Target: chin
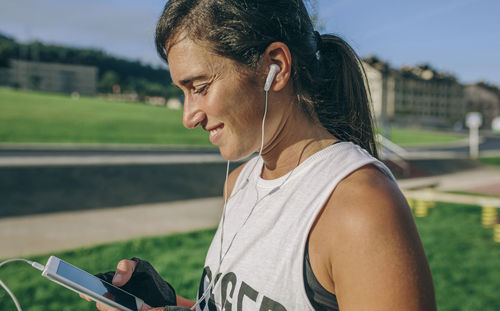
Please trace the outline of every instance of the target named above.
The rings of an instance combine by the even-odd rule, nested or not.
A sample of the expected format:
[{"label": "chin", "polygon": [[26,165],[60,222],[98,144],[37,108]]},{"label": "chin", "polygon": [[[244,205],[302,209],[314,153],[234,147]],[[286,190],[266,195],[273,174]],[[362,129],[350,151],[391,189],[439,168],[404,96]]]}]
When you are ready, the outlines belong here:
[{"label": "chin", "polygon": [[222,157],[227,160],[230,161],[234,162],[244,160],[254,154],[255,153],[251,151],[247,152],[243,152],[242,150],[224,150],[226,149],[220,147],[219,150]]}]

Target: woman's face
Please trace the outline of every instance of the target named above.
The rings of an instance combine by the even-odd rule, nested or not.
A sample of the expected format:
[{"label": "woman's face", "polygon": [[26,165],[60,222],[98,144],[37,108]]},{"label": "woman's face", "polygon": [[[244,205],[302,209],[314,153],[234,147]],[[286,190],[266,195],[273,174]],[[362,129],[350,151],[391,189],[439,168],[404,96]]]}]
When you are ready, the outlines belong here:
[{"label": "woman's face", "polygon": [[183,125],[187,128],[193,128],[200,126],[209,133],[209,139],[213,145],[218,146],[223,157],[229,160],[236,160],[246,157],[259,149],[261,133],[261,124],[264,108],[265,94],[263,90],[263,85],[259,86],[237,70],[234,61],[211,53],[205,47],[185,38],[170,47],[168,55],[168,62],[173,83],[183,91],[184,97]]}]

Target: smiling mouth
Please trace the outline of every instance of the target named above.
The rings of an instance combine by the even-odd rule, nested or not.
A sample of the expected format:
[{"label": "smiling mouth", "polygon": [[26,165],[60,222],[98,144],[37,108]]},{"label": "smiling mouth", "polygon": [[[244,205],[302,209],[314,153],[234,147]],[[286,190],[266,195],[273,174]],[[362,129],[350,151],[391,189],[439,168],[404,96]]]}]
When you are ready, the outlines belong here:
[{"label": "smiling mouth", "polygon": [[222,123],[219,127],[218,125],[217,127],[210,130],[209,131],[211,137],[217,135],[217,134],[224,126]]}]

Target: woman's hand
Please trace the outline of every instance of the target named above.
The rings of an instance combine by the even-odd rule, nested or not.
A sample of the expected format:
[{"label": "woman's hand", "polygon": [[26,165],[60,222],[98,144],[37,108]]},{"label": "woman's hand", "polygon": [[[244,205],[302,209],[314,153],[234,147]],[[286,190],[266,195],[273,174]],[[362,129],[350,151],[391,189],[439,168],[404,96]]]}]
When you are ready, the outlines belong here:
[{"label": "woman's hand", "polygon": [[[135,269],[137,262],[132,260],[128,260],[124,259],[118,263],[116,271],[112,280],[112,284],[116,286],[121,287],[127,283],[130,279]],[[96,301],[96,306],[98,310],[103,311],[119,311],[119,309],[107,306]],[[141,307],[140,311],[144,311],[153,310],[150,306],[144,303]],[[81,297],[89,301],[93,301],[85,296],[80,294],[80,298]],[[161,310],[164,308],[159,308],[156,310]]]},{"label": "woman's hand", "polygon": [[[124,259],[119,262],[114,276],[112,282],[112,284],[118,287],[121,287],[127,283],[130,279],[136,267],[137,263],[136,261]],[[97,309],[101,311],[119,311],[119,309],[107,306],[97,302],[96,305]],[[141,307],[140,311],[148,311],[159,310],[163,311],[163,308],[157,308],[153,309],[148,305],[145,302]]]},{"label": "woman's hand", "polygon": [[112,284],[116,286],[121,287],[125,285],[130,279],[137,265],[137,262],[132,260],[123,259],[118,263],[116,271],[114,276],[112,280]]},{"label": "woman's hand", "polygon": [[[120,311],[120,310],[115,308],[104,305],[98,302],[96,304],[96,308],[100,311]],[[145,303],[141,306],[141,307],[140,311],[164,311],[165,309],[164,307],[154,308],[151,307]],[[86,300],[91,301],[90,299],[80,294],[80,297]],[[181,307],[179,310],[183,310]],[[185,310],[189,310],[191,309],[187,309]]]},{"label": "woman's hand", "polygon": [[[180,307],[174,306],[163,307],[155,308],[151,308],[145,304],[141,307],[140,311],[189,311],[192,309]],[[97,305],[98,310],[103,311],[120,311],[120,310],[97,303],[96,305]]]},{"label": "woman's hand", "polygon": [[[120,311],[119,309],[107,306],[97,302],[96,305],[97,309],[100,311]],[[140,311],[163,311],[164,309],[163,307],[157,308],[152,308],[148,305],[144,303],[141,307]]]},{"label": "woman's hand", "polygon": [[[176,305],[176,297],[174,289],[168,283],[164,281],[152,266],[146,261],[134,257],[132,260],[121,260],[118,264],[115,272],[109,272],[96,275],[98,277],[118,287],[122,288],[126,291],[144,300],[145,301],[140,311],[151,310],[163,310],[163,306],[170,305]],[[97,308],[102,311],[116,310],[115,308],[109,307],[97,302]],[[89,299],[81,295],[79,295],[88,301]],[[150,305],[156,306],[152,308]]]}]

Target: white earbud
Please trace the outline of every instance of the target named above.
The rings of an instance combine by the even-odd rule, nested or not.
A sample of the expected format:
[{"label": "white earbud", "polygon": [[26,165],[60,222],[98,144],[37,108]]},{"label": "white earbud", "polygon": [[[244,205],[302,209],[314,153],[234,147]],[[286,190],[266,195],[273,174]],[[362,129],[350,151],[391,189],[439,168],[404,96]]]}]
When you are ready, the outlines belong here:
[{"label": "white earbud", "polygon": [[264,91],[268,92],[271,87],[273,81],[276,75],[280,70],[280,68],[279,66],[275,64],[271,64],[270,66],[270,70],[266,79],[264,90]]}]

